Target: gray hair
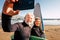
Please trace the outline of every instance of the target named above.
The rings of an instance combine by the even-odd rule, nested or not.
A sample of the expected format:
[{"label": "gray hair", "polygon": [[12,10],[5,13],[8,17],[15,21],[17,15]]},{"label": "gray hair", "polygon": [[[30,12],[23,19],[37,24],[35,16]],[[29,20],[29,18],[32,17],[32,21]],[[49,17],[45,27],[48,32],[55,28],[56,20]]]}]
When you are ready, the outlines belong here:
[{"label": "gray hair", "polygon": [[25,19],[28,15],[32,15],[33,18],[35,18],[34,14],[30,12],[26,14],[24,18]]}]

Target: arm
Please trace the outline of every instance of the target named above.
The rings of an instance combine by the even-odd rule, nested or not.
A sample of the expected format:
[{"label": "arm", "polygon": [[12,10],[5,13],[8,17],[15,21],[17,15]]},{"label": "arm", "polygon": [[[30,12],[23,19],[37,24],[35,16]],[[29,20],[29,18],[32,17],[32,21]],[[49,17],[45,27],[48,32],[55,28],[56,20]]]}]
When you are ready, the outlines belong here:
[{"label": "arm", "polygon": [[[5,15],[3,12],[2,15],[2,27],[5,32],[9,32],[10,31],[9,29],[10,26],[11,28],[11,16]],[[8,26],[9,26],[9,27],[8,27]]]},{"label": "arm", "polygon": [[12,25],[11,24],[11,16],[6,15],[2,13],[2,27],[4,32],[16,31],[18,27],[17,23],[16,23]]},{"label": "arm", "polygon": [[[19,12],[18,10],[15,11],[13,10],[13,1],[11,2],[11,0],[6,0],[3,7],[3,10],[2,10],[2,27],[5,32],[10,32],[11,30],[10,30],[12,26],[11,26],[11,18],[12,16],[18,14]],[[14,25],[12,29],[14,28]],[[14,1],[14,2],[16,2]],[[15,27],[17,27],[15,26]]]}]

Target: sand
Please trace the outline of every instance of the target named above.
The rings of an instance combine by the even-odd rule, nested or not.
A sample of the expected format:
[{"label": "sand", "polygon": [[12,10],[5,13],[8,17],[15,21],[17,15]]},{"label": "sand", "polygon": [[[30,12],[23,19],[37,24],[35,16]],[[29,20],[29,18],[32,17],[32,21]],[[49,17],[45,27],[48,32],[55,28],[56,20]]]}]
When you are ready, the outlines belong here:
[{"label": "sand", "polygon": [[11,35],[13,35],[13,32],[3,32],[2,28],[1,30],[0,28],[0,40],[11,40],[10,36],[11,38]]},{"label": "sand", "polygon": [[45,33],[48,40],[60,40],[60,26],[45,26]]},{"label": "sand", "polygon": [[[49,40],[60,40],[60,26],[51,26],[47,25],[49,26],[45,26],[45,30],[46,38]],[[3,32],[2,28],[0,28],[0,40],[11,40],[10,36],[11,37],[12,34],[13,36],[13,32],[8,32],[10,33],[6,32]]]}]

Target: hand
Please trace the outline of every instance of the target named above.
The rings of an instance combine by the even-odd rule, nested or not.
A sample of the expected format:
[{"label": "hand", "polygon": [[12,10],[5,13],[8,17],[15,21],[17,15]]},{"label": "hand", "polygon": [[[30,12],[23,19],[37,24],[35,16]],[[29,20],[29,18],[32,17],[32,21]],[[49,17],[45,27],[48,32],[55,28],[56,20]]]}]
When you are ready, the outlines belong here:
[{"label": "hand", "polygon": [[7,0],[5,1],[12,2],[18,2],[18,0]]},{"label": "hand", "polygon": [[19,10],[14,11],[13,8],[13,4],[14,6],[13,2],[17,2],[19,0],[6,0],[4,4],[2,12],[7,15],[14,16],[12,15],[17,15],[19,12]]}]

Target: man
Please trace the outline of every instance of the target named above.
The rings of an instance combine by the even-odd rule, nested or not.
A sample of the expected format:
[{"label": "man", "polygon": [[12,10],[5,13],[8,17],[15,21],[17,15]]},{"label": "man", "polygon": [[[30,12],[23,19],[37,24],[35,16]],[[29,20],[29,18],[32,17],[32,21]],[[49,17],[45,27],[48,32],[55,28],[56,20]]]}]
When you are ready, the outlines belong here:
[{"label": "man", "polygon": [[[5,1],[5,4],[4,4],[5,6],[3,7],[3,10],[2,10],[2,27],[5,32],[16,32],[14,33],[14,40],[29,40],[29,37],[30,37],[30,32],[31,32],[31,29],[33,25],[33,22],[34,22],[34,15],[30,13],[28,13],[25,17],[24,21],[22,23],[15,23],[15,24],[11,25],[11,18],[13,15],[15,15],[19,13],[19,11],[15,11],[13,10],[13,7],[11,7],[11,5],[9,5],[10,4],[12,3],[13,4],[12,2],[14,1],[11,2],[11,0],[10,1],[7,0]],[[7,5],[7,1],[9,4]],[[14,2],[15,2],[15,1]],[[8,5],[9,5],[9,6]]]},{"label": "man", "polygon": [[[9,32],[15,32],[14,35],[14,40],[29,40],[31,29],[33,25],[34,20],[34,16],[30,13],[28,13],[25,17],[24,21],[21,23],[16,23],[12,25],[11,24],[10,22],[12,21],[9,21],[9,18],[6,22],[6,18],[5,21],[2,21],[2,26],[4,31]],[[7,16],[6,14],[5,16]],[[6,17],[8,18],[10,17]],[[8,23],[8,24],[7,25],[7,23]],[[4,28],[5,28],[5,29],[4,30]]]}]

